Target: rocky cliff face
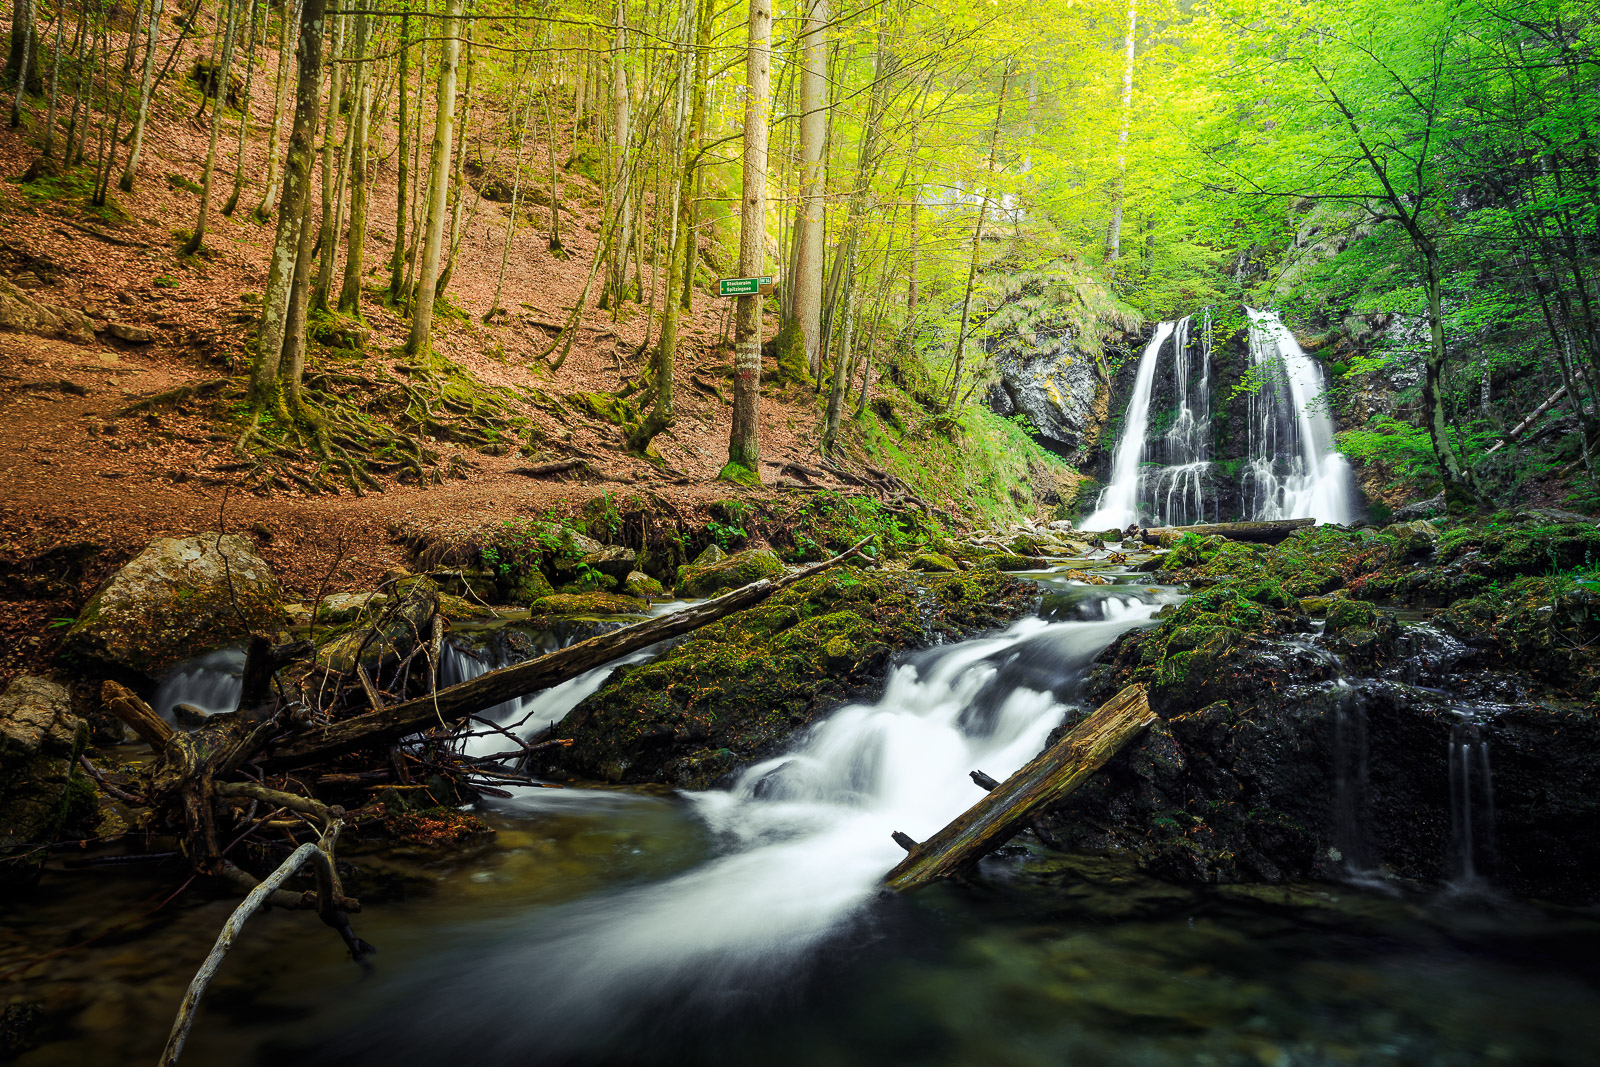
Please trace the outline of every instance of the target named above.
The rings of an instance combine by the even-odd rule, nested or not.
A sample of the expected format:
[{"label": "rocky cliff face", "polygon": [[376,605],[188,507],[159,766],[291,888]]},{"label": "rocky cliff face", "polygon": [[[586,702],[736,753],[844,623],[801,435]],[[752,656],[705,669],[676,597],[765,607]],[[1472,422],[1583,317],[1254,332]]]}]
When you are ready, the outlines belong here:
[{"label": "rocky cliff face", "polygon": [[992,409],[1002,415],[1025,414],[1051,450],[1073,463],[1082,463],[1099,441],[1111,404],[1110,382],[1102,363],[1069,335],[1047,339],[1037,348],[1018,335],[997,342],[991,350],[1000,378],[990,389],[989,401]]}]

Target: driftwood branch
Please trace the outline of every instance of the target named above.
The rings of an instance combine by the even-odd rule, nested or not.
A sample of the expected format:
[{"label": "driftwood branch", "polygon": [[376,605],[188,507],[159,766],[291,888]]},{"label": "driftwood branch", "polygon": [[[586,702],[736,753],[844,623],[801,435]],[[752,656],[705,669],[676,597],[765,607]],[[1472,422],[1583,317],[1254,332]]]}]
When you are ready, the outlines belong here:
[{"label": "driftwood branch", "polygon": [[842,554],[775,581],[761,580],[691,608],[606,633],[562,649],[414,699],[394,704],[283,739],[268,750],[260,761],[269,770],[292,769],[366,747],[385,746],[430,727],[456,722],[502,702],[557,685],[622,656],[687,633],[764,600],[776,592],[855,557],[868,542],[866,538]]},{"label": "driftwood branch", "polygon": [[910,854],[884,878],[885,888],[898,893],[913,890],[943,878],[960,879],[979,859],[1034,823],[1037,814],[1074,791],[1124,747],[1142,733],[1157,717],[1149,706],[1143,684],[1125,688],[1067,734],[925,842],[908,846],[910,838],[896,830],[893,836]]},{"label": "driftwood branch", "polygon": [[1532,412],[1504,435],[1484,452],[1485,457],[1499,451],[1529,428],[1535,421],[1553,407],[1566,393],[1566,386],[1562,385]]},{"label": "driftwood branch", "polygon": [[[327,827],[321,841],[302,844],[274,871],[253,888],[225,923],[206,959],[196,973],[185,994],[159,1062],[159,1067],[169,1067],[177,1062],[186,1042],[199,1002],[247,920],[279,891],[279,887],[308,860],[316,865],[318,910],[326,924],[337,927],[343,920],[342,936],[348,931],[348,923],[338,905],[338,880],[332,857],[333,844],[343,824],[336,820]],[[371,947],[350,935],[345,938],[357,959]]]}]

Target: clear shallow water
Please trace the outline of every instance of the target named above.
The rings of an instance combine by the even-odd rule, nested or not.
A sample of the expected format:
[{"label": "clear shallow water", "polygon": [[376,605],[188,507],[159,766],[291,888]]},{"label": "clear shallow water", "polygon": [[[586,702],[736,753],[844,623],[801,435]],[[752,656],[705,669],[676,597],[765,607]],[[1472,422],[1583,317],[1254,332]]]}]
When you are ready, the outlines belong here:
[{"label": "clear shallow water", "polygon": [[[350,964],[336,938],[305,913],[255,918],[207,997],[185,1064],[1083,1064],[1591,1063],[1600,1044],[1599,925],[1588,918],[1455,911],[1337,889],[1188,891],[1143,878],[1117,862],[1031,852],[1028,838],[984,866],[989,889],[934,888],[906,900],[880,900],[875,883],[900,857],[891,829],[923,838],[978,797],[967,770],[1004,777],[1033,754],[1073,708],[1083,668],[1118,632],[1147,621],[1172,591],[1063,584],[1057,620],[1029,619],[1002,635],[921,654],[898,668],[879,703],[842,708],[776,759],[749,769],[730,790],[678,798],[627,791],[527,790],[491,809],[497,839],[475,857],[347,853],[365,872],[357,931],[381,950],[369,972]],[[25,972],[20,991],[54,1011],[61,1041],[23,1056],[23,1064],[153,1063],[183,987],[234,902],[186,900]],[[52,873],[27,912],[0,918],[0,970],[138,915],[126,875]],[[600,679],[583,678],[562,695],[544,694],[536,720],[560,714]],[[148,882],[158,900],[172,884]]]}]

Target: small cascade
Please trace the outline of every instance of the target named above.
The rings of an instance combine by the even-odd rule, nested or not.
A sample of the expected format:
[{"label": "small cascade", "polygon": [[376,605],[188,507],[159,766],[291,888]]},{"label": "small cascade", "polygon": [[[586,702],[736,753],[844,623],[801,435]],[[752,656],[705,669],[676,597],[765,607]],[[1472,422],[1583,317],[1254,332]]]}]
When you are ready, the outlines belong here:
[{"label": "small cascade", "polygon": [[1372,864],[1367,843],[1369,839],[1369,769],[1370,755],[1369,732],[1366,704],[1360,691],[1342,678],[1337,681],[1334,696],[1334,744],[1333,748],[1334,794],[1333,838],[1335,851],[1329,858],[1342,865],[1345,879],[1354,884],[1394,891]]},{"label": "small cascade", "polygon": [[160,684],[151,705],[153,709],[169,722],[176,721],[173,709],[180,704],[195,709],[207,716],[236,711],[242,692],[242,679],[246,656],[242,649],[230,648],[213,651],[178,664]]},{"label": "small cascade", "polygon": [[1481,717],[1467,713],[1453,727],[1448,751],[1451,809],[1451,837],[1447,862],[1452,893],[1480,896],[1488,893],[1488,883],[1483,868],[1493,860],[1495,809],[1486,723]]},{"label": "small cascade", "polygon": [[1179,324],[1173,321],[1162,321],[1156,328],[1141,357],[1136,376],[1133,395],[1128,407],[1124,429],[1114,455],[1111,481],[1098,499],[1096,511],[1083,523],[1083,529],[1094,530],[1120,529],[1139,522],[1139,496],[1142,460],[1146,449],[1151,397],[1160,352]]},{"label": "small cascade", "polygon": [[1348,523],[1352,516],[1350,493],[1352,479],[1346,459],[1334,447],[1333,426],[1324,400],[1325,386],[1321,371],[1303,350],[1275,313],[1246,308],[1250,320],[1249,349],[1251,367],[1263,382],[1249,400],[1249,460],[1244,482],[1245,512],[1251,519],[1264,520],[1311,517],[1321,522]]}]

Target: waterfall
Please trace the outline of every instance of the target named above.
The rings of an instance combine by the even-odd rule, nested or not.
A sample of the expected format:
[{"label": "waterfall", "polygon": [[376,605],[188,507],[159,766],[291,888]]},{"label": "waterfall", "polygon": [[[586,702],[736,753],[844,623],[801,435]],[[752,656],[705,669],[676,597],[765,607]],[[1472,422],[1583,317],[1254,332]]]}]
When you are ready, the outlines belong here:
[{"label": "waterfall", "polygon": [[169,722],[174,721],[174,706],[186,705],[209,715],[231,712],[237,708],[242,691],[242,678],[246,656],[242,649],[228,648],[209,652],[176,665],[159,686],[151,705],[153,709]]},{"label": "waterfall", "polygon": [[1099,531],[1114,528],[1120,529],[1139,522],[1139,496],[1141,465],[1146,446],[1151,396],[1160,351],[1179,324],[1173,321],[1163,321],[1156,328],[1142,355],[1137,370],[1133,394],[1127,411],[1123,433],[1114,455],[1111,481],[1099,498],[1096,511],[1082,524],[1084,529]]},{"label": "waterfall", "polygon": [[1207,521],[1206,490],[1211,468],[1211,319],[1209,307],[1203,312],[1197,377],[1191,389],[1191,357],[1190,332],[1191,318],[1181,320],[1175,333],[1173,375],[1176,397],[1175,419],[1161,441],[1164,466],[1143,473],[1147,486],[1141,489],[1140,499],[1148,503],[1153,526],[1186,525]]},{"label": "waterfall", "polygon": [[1250,365],[1262,382],[1249,401],[1249,456],[1244,488],[1246,513],[1255,520],[1311,517],[1321,522],[1348,523],[1353,515],[1350,497],[1351,476],[1345,457],[1334,448],[1333,427],[1324,401],[1325,387],[1320,369],[1305,353],[1275,313],[1248,308]]},{"label": "waterfall", "polygon": [[1489,758],[1489,743],[1481,719],[1465,714],[1453,727],[1448,749],[1451,811],[1451,838],[1447,862],[1451,875],[1450,888],[1456,894],[1483,895],[1488,887],[1479,865],[1493,854],[1495,809]]}]

